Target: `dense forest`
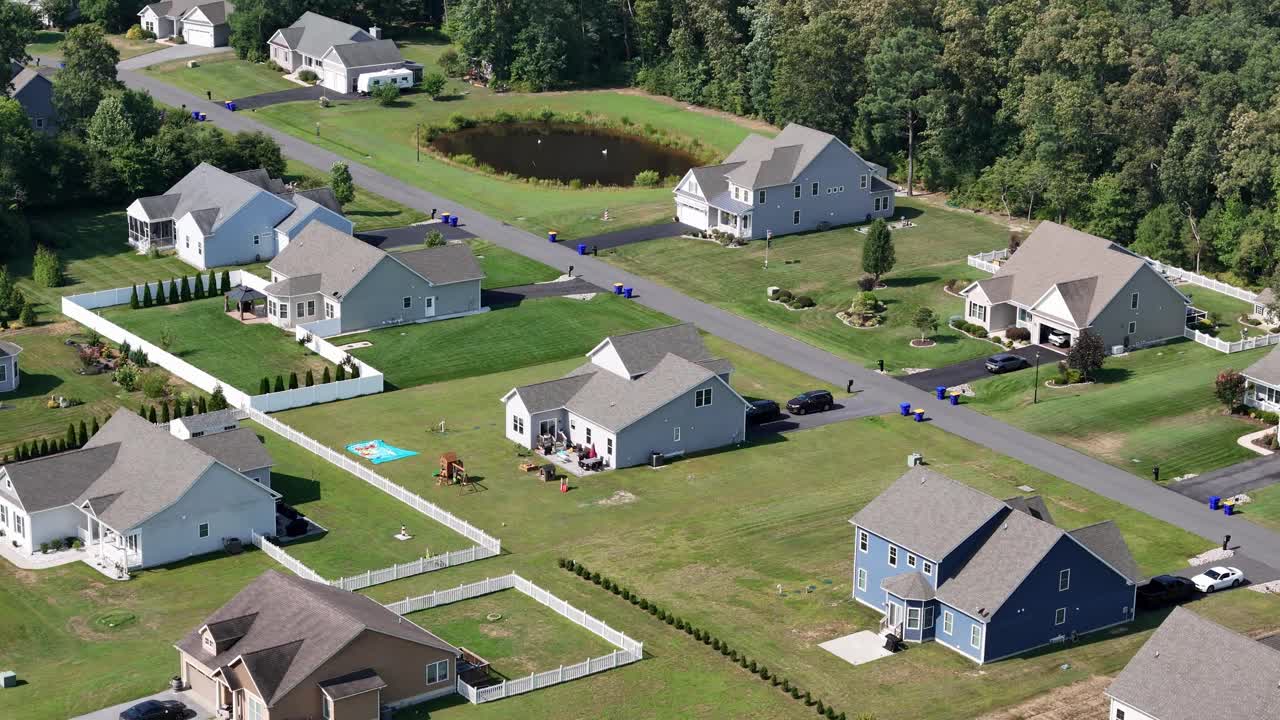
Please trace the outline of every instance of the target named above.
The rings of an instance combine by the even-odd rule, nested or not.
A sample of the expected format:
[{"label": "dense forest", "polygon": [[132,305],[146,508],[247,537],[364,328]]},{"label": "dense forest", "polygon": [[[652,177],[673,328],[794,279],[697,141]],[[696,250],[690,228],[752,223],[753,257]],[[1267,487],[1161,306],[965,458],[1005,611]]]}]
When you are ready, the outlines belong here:
[{"label": "dense forest", "polygon": [[1277,193],[1280,187],[1280,3],[1275,0],[514,0],[449,0],[445,28],[469,60],[490,63],[494,76],[531,90],[627,83],[679,99],[781,123],[796,121],[831,132],[905,181],[912,168],[917,185],[950,192],[956,202],[1026,217],[1059,219],[1170,262],[1234,273],[1253,283],[1274,272],[1278,254]]}]

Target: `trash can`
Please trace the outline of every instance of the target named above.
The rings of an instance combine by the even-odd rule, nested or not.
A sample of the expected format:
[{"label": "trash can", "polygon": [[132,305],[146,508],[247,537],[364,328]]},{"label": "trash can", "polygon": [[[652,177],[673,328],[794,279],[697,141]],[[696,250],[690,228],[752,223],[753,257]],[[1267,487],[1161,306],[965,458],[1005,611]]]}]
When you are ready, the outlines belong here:
[{"label": "trash can", "polygon": [[578,255],[583,256],[587,254],[587,244],[577,244],[577,251]]},{"label": "trash can", "polygon": [[622,283],[614,283],[613,285],[614,295],[622,295],[624,287]]},{"label": "trash can", "polygon": [[651,454],[650,465],[655,468],[661,467],[664,463],[665,458],[663,453],[654,451]]},{"label": "trash can", "polygon": [[443,211],[445,212],[440,213],[440,220],[443,225],[449,225],[451,213],[447,211]]},{"label": "trash can", "polygon": [[900,414],[905,417],[911,415],[911,403],[907,402],[902,402],[904,403],[900,403]]},{"label": "trash can", "polygon": [[633,297],[634,288],[630,287],[623,287],[623,296],[629,299]]},{"label": "trash can", "polygon": [[907,467],[913,467],[922,465],[922,454],[914,452],[907,455]]},{"label": "trash can", "polygon": [[453,214],[450,218],[450,227],[457,227],[459,222],[459,217]]},{"label": "trash can", "polygon": [[200,117],[200,113],[199,111],[193,110],[192,112],[191,110],[191,115],[194,120],[199,121]]},{"label": "trash can", "polygon": [[1219,510],[1221,503],[1221,497],[1214,495],[1208,498],[1209,509],[1214,510]]},{"label": "trash can", "polygon": [[1234,504],[1224,504],[1222,505],[1224,516],[1232,516],[1234,513]]},{"label": "trash can", "polygon": [[923,422],[924,420],[925,411],[922,409],[916,409],[914,413],[914,422]]},{"label": "trash can", "polygon": [[959,393],[954,393],[949,396],[949,401],[952,406],[959,406],[959,397],[960,397]]},{"label": "trash can", "polygon": [[935,391],[937,399],[945,399],[946,391],[947,388],[944,386],[936,386]]},{"label": "trash can", "polygon": [[558,232],[553,230],[548,231],[548,241],[553,243],[557,241]]}]

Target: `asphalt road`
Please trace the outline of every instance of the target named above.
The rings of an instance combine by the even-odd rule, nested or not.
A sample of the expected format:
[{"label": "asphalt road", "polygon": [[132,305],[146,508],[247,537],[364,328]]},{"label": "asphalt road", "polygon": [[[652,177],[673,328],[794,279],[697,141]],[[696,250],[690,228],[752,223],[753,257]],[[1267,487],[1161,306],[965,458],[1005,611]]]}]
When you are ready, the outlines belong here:
[{"label": "asphalt road", "polygon": [[286,156],[322,169],[339,160],[347,163],[355,181],[363,188],[422,211],[446,206],[466,219],[471,233],[556,268],[574,264],[582,278],[604,288],[618,281],[636,289],[636,301],[839,387],[851,379],[862,403],[892,407],[907,401],[926,406],[932,425],[1096,493],[1216,542],[1229,532],[1246,551],[1260,557],[1280,558],[1280,533],[1208,511],[1201,504],[1089,456],[961,406],[950,406],[904,383],[656,283],[614,267],[592,256],[578,256],[573,248],[486,216],[465,206],[372,169],[367,166],[254,121],[250,113],[233,113],[140,73],[120,71],[120,79],[130,87],[148,90],[158,101],[176,106],[185,104],[207,111],[209,120],[230,131],[262,131],[278,140]]},{"label": "asphalt road", "polygon": [[[1200,502],[1206,502],[1211,495],[1223,498],[1270,486],[1280,481],[1280,456],[1272,455],[1258,457],[1187,480],[1168,484],[1168,489]],[[1247,514],[1249,506],[1245,505],[1241,511]]]},{"label": "asphalt road", "polygon": [[[1250,584],[1258,584],[1270,582],[1280,579],[1280,571],[1268,564],[1241,553],[1237,552],[1233,557],[1179,570],[1171,574],[1183,577],[1190,578],[1201,573],[1206,569],[1217,566],[1223,566],[1236,567],[1243,572],[1247,583],[1244,587]],[[1235,546],[1234,537],[1231,545]]]},{"label": "asphalt road", "polygon": [[[904,376],[900,379],[905,383],[921,390],[932,392],[937,386],[952,387],[989,377],[985,366],[986,358],[984,357],[958,363],[948,366]],[[1027,365],[1019,370],[1006,372],[1019,372],[1034,366],[1037,352],[1041,354],[1041,364],[1053,365],[1061,356],[1033,345],[1013,350],[1002,350],[993,346],[991,355],[1002,353],[1017,355],[1027,360]]]}]

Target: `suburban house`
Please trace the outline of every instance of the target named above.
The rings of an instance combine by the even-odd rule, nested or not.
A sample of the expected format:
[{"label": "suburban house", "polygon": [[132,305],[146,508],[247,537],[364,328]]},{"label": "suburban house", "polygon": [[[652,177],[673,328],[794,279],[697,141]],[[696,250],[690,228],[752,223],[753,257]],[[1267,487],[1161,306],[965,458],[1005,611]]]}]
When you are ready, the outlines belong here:
[{"label": "suburban house", "polygon": [[0,340],[0,392],[10,392],[15,390],[19,387],[20,381],[18,362],[18,356],[22,349],[18,344]]},{"label": "suburban house", "polygon": [[307,10],[292,26],[276,31],[268,41],[271,60],[291,74],[308,68],[316,74],[321,85],[338,93],[351,94],[361,90],[360,78],[367,75],[384,74],[388,71],[406,70],[412,73],[413,85],[421,81],[423,73],[422,65],[404,59],[394,41],[383,38],[380,28],[372,27],[366,30]]},{"label": "suburban house", "polygon": [[265,446],[252,429],[239,427],[238,410],[226,409],[170,420],[170,432],[174,437],[184,440],[221,461],[235,471],[267,487],[271,488],[271,469],[274,461]]},{"label": "suburban house", "polygon": [[224,0],[166,0],[146,5],[138,14],[142,28],[155,34],[158,39],[165,40],[180,37],[184,42],[203,47],[222,47],[228,44],[230,32],[228,18],[235,9],[234,3]]},{"label": "suburban house", "polygon": [[936,641],[979,663],[992,662],[1133,620],[1138,569],[1119,530],[1109,520],[1068,532],[1055,526],[1041,498],[1034,496],[1001,501],[924,467],[913,467],[855,515],[854,599],[885,615],[880,627],[909,643]]},{"label": "suburban house", "polygon": [[609,467],[625,467],[649,462],[652,452],[673,456],[730,445],[745,440],[745,413],[748,403],[728,384],[733,365],[710,354],[693,324],[683,324],[608,337],[587,354],[590,361],[560,379],[513,388],[501,398],[506,411],[506,438],[530,449],[558,440],[595,450]]},{"label": "suburban house", "polygon": [[199,704],[238,720],[293,720],[301,718],[324,718],[328,720],[377,720],[383,707],[398,708],[455,692],[459,649],[365,596],[268,569],[174,645],[179,653],[181,679]]},{"label": "suburban house", "polygon": [[79,19],[81,15],[78,0],[73,0],[65,16],[58,18],[50,17],[46,11],[41,0],[15,0],[20,4],[27,6],[36,14],[41,24],[46,27],[65,27],[66,24]]},{"label": "suburban house", "polygon": [[1111,720],[1258,720],[1280,716],[1280,650],[1232,631],[1180,606],[1169,615],[1107,689]]},{"label": "suburban house", "polygon": [[485,275],[469,246],[459,243],[390,254],[325,224],[313,223],[303,230],[268,266],[272,282],[262,290],[267,297],[267,314],[272,323],[284,329],[309,322],[308,330],[323,337],[386,326],[444,319],[481,312],[481,284]]},{"label": "suburban house", "polygon": [[1269,286],[1258,293],[1252,304],[1252,309],[1251,316],[1268,325],[1274,325],[1280,322],[1275,313],[1270,310],[1270,306],[1275,302],[1275,295],[1273,291]]},{"label": "suburban house", "polygon": [[236,538],[247,543],[253,533],[274,534],[276,525],[275,503],[279,495],[233,468],[259,463],[262,451],[256,436],[241,434],[236,441],[209,447],[176,438],[166,427],[153,424],[122,408],[82,448],[0,467],[0,526],[20,553],[35,554],[42,543],[69,538],[80,538],[89,554],[86,561],[122,575],[125,570],[161,565],[223,549],[223,539]]},{"label": "suburban house", "polygon": [[58,128],[57,114],[53,105],[53,86],[52,77],[56,71],[48,67],[34,68],[22,67],[14,63],[9,95],[21,105],[35,130],[51,134],[56,132]]},{"label": "suburban house", "polygon": [[275,257],[289,242],[314,221],[350,233],[354,225],[341,214],[341,207],[330,189],[296,190],[260,169],[229,173],[202,162],[163,195],[138,198],[128,208],[128,242],[142,252],[173,248],[181,260],[199,269],[252,263]]},{"label": "suburban house", "polygon": [[686,173],[674,190],[677,220],[702,231],[722,231],[741,238],[753,239],[868,221],[873,218],[893,216],[895,188],[885,180],[885,168],[868,162],[831,134],[791,123],[773,139],[755,134],[747,136],[721,164],[694,168]]},{"label": "suburban house", "polygon": [[1272,412],[1280,411],[1280,353],[1280,348],[1275,348],[1241,372],[1246,381],[1244,403],[1249,406]]},{"label": "suburban house", "polygon": [[1030,330],[1032,342],[1041,343],[1054,331],[1067,335],[1069,344],[1086,328],[1099,335],[1110,353],[1150,345],[1182,337],[1186,325],[1189,300],[1143,259],[1116,243],[1049,221],[1043,221],[991,277],[971,284],[960,293],[966,298],[965,320],[997,333],[1014,326]]}]

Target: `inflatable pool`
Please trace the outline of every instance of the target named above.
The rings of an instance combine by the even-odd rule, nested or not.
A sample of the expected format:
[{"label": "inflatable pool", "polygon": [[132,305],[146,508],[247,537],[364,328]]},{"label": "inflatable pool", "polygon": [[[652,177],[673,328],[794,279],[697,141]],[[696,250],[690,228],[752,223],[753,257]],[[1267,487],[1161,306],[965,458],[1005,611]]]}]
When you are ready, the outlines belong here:
[{"label": "inflatable pool", "polygon": [[417,455],[417,452],[401,449],[387,444],[379,439],[359,442],[346,446],[346,450],[363,458],[375,464],[379,464]]}]

